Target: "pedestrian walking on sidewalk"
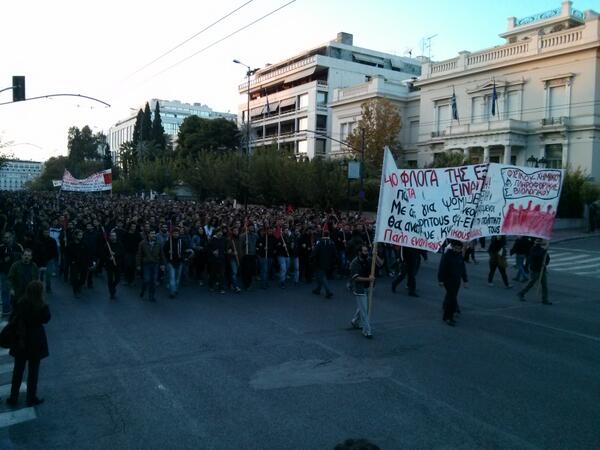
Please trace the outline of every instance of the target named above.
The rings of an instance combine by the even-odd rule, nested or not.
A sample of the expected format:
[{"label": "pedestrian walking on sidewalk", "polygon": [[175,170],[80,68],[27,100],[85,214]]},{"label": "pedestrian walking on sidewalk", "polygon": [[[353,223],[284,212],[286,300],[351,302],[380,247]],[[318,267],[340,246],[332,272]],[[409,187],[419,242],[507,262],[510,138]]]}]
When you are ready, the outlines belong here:
[{"label": "pedestrian walking on sidewalk", "polygon": [[44,284],[37,280],[30,282],[27,286],[25,295],[17,301],[10,320],[15,321],[18,337],[14,346],[10,348],[10,355],[14,357],[14,362],[10,395],[6,402],[9,406],[13,407],[17,405],[21,383],[26,364],[28,366],[27,389],[26,402],[28,406],[35,406],[41,404],[44,400],[37,397],[37,389],[39,370],[41,360],[49,355],[47,339],[44,326],[51,318],[49,307],[44,301]]},{"label": "pedestrian walking on sidewalk", "polygon": [[548,305],[553,304],[548,300],[547,277],[546,279],[547,267],[550,261],[550,257],[548,253],[548,242],[538,238],[535,242],[529,253],[530,281],[518,294],[519,301],[525,301],[525,295],[531,288],[539,282],[541,284],[542,296],[542,303]]}]

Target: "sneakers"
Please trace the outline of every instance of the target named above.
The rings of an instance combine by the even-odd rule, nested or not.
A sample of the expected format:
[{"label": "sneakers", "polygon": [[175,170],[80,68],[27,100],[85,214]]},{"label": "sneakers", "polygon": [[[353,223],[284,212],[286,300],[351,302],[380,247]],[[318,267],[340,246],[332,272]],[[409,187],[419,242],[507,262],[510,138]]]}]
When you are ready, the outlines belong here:
[{"label": "sneakers", "polygon": [[417,297],[418,299],[419,295],[415,292],[410,293],[408,295],[412,297]]},{"label": "sneakers", "polygon": [[542,303],[543,304],[548,305],[552,305],[552,302],[551,302],[547,300],[543,300]]},{"label": "sneakers", "polygon": [[524,295],[520,294],[517,295],[517,296],[519,300],[519,301],[524,302],[525,302],[525,298]]},{"label": "sneakers", "polygon": [[504,287],[507,289],[512,289],[513,287],[513,285],[509,285],[511,284],[507,285]]},{"label": "sneakers", "polygon": [[354,321],[351,321],[350,324],[351,329],[356,330],[360,329],[360,327],[358,323]]},{"label": "sneakers", "polygon": [[320,290],[314,289],[313,288],[312,293],[315,295],[320,295]]},{"label": "sneakers", "polygon": [[374,336],[370,333],[364,333],[363,331],[363,336],[367,339],[372,339],[373,337]]},{"label": "sneakers", "polygon": [[330,292],[326,294],[325,297],[327,299],[329,299],[333,297],[333,293]]},{"label": "sneakers", "polygon": [[494,286],[492,282],[488,282],[488,286],[491,287],[493,287]]}]

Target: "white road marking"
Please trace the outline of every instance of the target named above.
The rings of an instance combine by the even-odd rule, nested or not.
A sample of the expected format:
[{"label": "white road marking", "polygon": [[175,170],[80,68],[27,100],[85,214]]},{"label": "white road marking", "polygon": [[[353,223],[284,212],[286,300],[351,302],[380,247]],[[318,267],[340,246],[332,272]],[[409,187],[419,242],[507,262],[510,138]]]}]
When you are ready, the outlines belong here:
[{"label": "white road marking", "polygon": [[[0,397],[4,398],[5,397],[9,395],[10,395],[11,388],[11,384],[8,384],[0,386]],[[26,392],[26,384],[23,382],[20,387],[19,392]]]},{"label": "white road marking", "polygon": [[0,367],[0,374],[11,373],[12,373],[13,369],[13,363],[10,363],[6,364],[1,364]]},{"label": "white road marking", "polygon": [[597,270],[600,266],[599,264],[591,264],[584,263],[586,264],[577,264],[573,265],[573,264],[566,266],[562,266],[551,268],[550,267],[551,270],[562,271],[584,270]]},{"label": "white road marking", "polygon": [[586,260],[591,255],[584,254],[580,254],[582,255],[577,255],[561,258],[551,258],[550,263],[553,265],[561,265],[567,263],[575,262],[578,260]]},{"label": "white road marking", "polygon": [[573,274],[580,275],[586,275],[599,274],[600,276],[600,268],[598,268],[591,271],[588,271],[576,272]]},{"label": "white road marking", "polygon": [[0,413],[0,428],[4,428],[23,422],[36,419],[37,417],[34,407],[29,407],[16,410]]},{"label": "white road marking", "polygon": [[565,329],[552,326],[537,322],[504,315],[498,315],[496,316],[532,325],[564,333],[598,342],[600,342],[600,337],[585,334]]}]

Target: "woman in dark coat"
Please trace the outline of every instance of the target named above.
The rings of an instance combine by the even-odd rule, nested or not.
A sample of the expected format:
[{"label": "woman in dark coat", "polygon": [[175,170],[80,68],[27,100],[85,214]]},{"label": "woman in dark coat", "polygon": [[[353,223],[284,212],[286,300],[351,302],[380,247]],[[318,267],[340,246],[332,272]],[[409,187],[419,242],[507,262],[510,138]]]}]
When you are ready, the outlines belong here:
[{"label": "woman in dark coat", "polygon": [[41,404],[44,400],[37,397],[37,386],[40,361],[49,355],[46,333],[43,325],[49,322],[51,316],[48,305],[43,300],[44,285],[38,280],[30,282],[27,286],[25,295],[18,301],[9,320],[16,320],[18,337],[17,344],[10,349],[10,355],[15,358],[12,379],[11,395],[7,400],[7,405],[14,406],[18,403],[19,391],[26,363],[28,364],[27,394],[27,406],[33,406]]}]

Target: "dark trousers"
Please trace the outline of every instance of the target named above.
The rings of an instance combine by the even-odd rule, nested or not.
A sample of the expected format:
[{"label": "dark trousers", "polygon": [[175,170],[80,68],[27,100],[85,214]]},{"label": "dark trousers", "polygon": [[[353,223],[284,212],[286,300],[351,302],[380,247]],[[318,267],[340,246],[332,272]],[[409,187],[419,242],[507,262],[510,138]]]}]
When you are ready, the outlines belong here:
[{"label": "dark trousers", "polygon": [[115,268],[110,266],[110,262],[106,268],[107,278],[108,287],[110,296],[114,297],[116,293],[116,287],[120,281],[120,272]]},{"label": "dark trousers", "polygon": [[156,283],[157,278],[158,266],[156,263],[143,263],[142,270],[143,280],[141,295],[142,298],[147,289],[149,293],[149,299],[154,301],[155,297]]},{"label": "dark trousers", "polygon": [[79,294],[83,285],[85,282],[87,274],[87,267],[80,267],[74,264],[70,268],[70,272],[71,282],[73,289],[74,294]]},{"label": "dark trousers", "polygon": [[242,258],[241,265],[241,277],[243,286],[246,290],[251,286],[253,277],[256,273],[257,261],[255,255],[246,255]]},{"label": "dark trousers", "polygon": [[125,280],[128,284],[132,284],[135,278],[136,262],[136,255],[133,253],[124,253],[124,276]]},{"label": "dark trousers", "polygon": [[395,277],[392,282],[394,288],[399,284],[407,277],[407,283],[410,294],[416,294],[416,279],[417,267],[413,267],[412,265],[403,264],[401,270],[400,274]]},{"label": "dark trousers", "polygon": [[472,261],[476,263],[475,254],[475,248],[470,246],[468,246],[464,254],[464,260],[465,262],[469,262],[472,258]]},{"label": "dark trousers", "polygon": [[496,270],[497,268],[500,273],[505,286],[509,285],[508,279],[506,271],[506,268],[499,264],[498,265],[498,260],[495,256],[490,256],[489,265],[488,283],[492,282]]},{"label": "dark trousers", "polygon": [[217,284],[220,289],[224,289],[225,285],[225,266],[223,260],[211,260],[209,263],[209,288],[214,289]]},{"label": "dark trousers", "polygon": [[27,392],[27,401],[33,401],[37,396],[37,386],[39,373],[40,361],[39,359],[29,359],[18,357],[16,357],[14,363],[10,398],[16,401],[18,399],[20,387],[22,381],[26,363],[28,363]]},{"label": "dark trousers", "polygon": [[458,308],[458,304],[457,295],[460,287],[460,283],[454,283],[444,282],[446,293],[443,305],[443,320],[452,320]]}]

